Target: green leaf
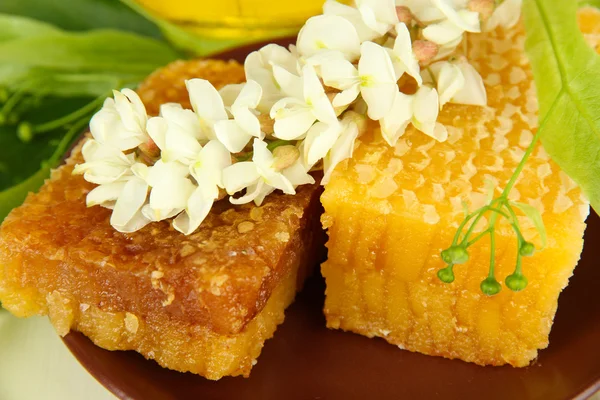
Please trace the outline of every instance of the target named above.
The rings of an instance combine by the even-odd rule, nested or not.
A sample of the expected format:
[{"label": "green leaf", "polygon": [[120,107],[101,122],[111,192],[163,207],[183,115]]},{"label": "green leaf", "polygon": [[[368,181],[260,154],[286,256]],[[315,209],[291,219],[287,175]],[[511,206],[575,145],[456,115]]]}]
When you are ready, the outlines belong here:
[{"label": "green leaf", "polygon": [[600,78],[600,58],[585,41],[579,29],[576,16],[578,3],[573,1],[553,0],[525,0],[523,10],[527,33],[526,48],[533,70],[540,107],[540,137],[545,149],[556,163],[580,186],[595,210],[600,213]]},{"label": "green leaf", "polygon": [[215,53],[230,48],[235,47],[245,41],[238,39],[217,39],[197,36],[165,20],[155,16],[133,0],[119,0],[124,4],[158,26],[166,39],[179,49],[185,52],[198,56],[203,56]]},{"label": "green leaf", "polygon": [[28,67],[38,67],[76,71],[102,71],[110,73],[125,73],[148,74],[158,67],[177,59],[180,55],[165,44],[155,40],[130,33],[110,30],[98,30],[80,33],[58,34],[28,37],[22,38],[0,43],[0,64],[10,64]]},{"label": "green leaf", "polygon": [[62,32],[61,30],[49,24],[31,19],[22,17],[0,14],[0,42],[7,41],[13,39],[34,36],[42,36],[48,34],[58,34]]},{"label": "green leaf", "polygon": [[158,39],[162,37],[159,29],[153,24],[116,0],[1,0],[0,5],[0,13],[23,16],[47,22],[59,28],[67,30],[84,30],[110,28],[133,32]]},{"label": "green leaf", "polygon": [[510,202],[510,205],[517,208],[527,217],[533,222],[540,235],[541,240],[542,244],[542,248],[546,246],[547,242],[547,236],[545,226],[539,210],[535,207],[528,204],[516,202]]}]

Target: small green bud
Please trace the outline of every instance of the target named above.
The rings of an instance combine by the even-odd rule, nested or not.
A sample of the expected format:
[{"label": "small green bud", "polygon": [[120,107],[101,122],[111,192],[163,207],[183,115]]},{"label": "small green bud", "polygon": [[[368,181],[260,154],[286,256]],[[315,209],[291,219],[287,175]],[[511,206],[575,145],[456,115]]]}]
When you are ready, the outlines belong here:
[{"label": "small green bud", "polygon": [[527,242],[526,241],[522,243],[520,247],[519,252],[521,256],[531,256],[533,255],[535,251],[535,247],[533,243]]},{"label": "small green bud", "polygon": [[506,286],[513,291],[517,292],[522,290],[526,288],[528,283],[528,282],[527,278],[523,275],[519,273],[514,273],[506,277],[505,282]]},{"label": "small green bud", "polygon": [[449,265],[449,266],[438,271],[437,275],[440,280],[445,283],[452,283],[455,279],[455,277],[453,271],[453,265]]},{"label": "small green bud", "polygon": [[17,135],[20,140],[26,143],[30,142],[33,138],[33,128],[31,124],[27,122],[23,122],[18,126],[17,131]]},{"label": "small green bud", "polygon": [[450,265],[458,264],[462,264],[468,261],[469,255],[465,247],[459,246],[453,246],[447,249],[446,249],[441,252],[441,257],[444,262]]},{"label": "small green bud", "polygon": [[501,286],[499,282],[494,278],[493,277],[489,277],[484,280],[480,283],[480,288],[483,293],[488,296],[492,296],[498,294],[501,290]]}]

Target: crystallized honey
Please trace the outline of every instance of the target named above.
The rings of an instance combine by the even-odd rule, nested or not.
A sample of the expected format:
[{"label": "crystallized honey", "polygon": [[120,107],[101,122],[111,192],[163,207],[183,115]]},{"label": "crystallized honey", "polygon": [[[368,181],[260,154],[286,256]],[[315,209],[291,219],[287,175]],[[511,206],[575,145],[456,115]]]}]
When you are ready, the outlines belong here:
[{"label": "crystallized honey", "polygon": [[[235,206],[224,200],[216,203],[202,225],[193,235],[185,236],[173,229],[169,222],[152,223],[132,234],[118,233],[109,223],[111,211],[105,207],[86,207],[86,196],[94,186],[72,172],[74,165],[83,162],[80,143],[66,164],[57,169],[37,194],[30,194],[22,206],[12,211],[0,227],[0,300],[5,308],[17,316],[47,315],[59,334],[66,335],[71,329],[82,332],[96,344],[110,350],[134,350],[168,368],[180,371],[189,371],[214,380],[230,374],[248,376],[266,340],[270,338],[284,318],[284,310],[293,300],[313,265],[320,259],[322,244],[319,217],[321,210],[319,202],[320,188],[317,184],[301,186],[295,196],[273,193],[259,208],[253,204]],[[239,63],[210,60],[175,62],[153,74],[138,88],[150,114],[158,114],[159,104],[177,102],[189,107],[184,80],[194,77],[208,79],[218,88],[228,83],[244,81],[244,69]]]},{"label": "crystallized honey", "polygon": [[[515,270],[517,240],[511,227],[503,220],[496,227],[496,277],[503,285],[500,293],[489,298],[480,291],[480,282],[487,276],[490,263],[490,245],[487,237],[469,248],[469,262],[454,267],[456,278],[452,284],[440,282],[437,271],[445,266],[439,253],[451,245],[453,237],[464,216],[463,201],[473,210],[485,205],[489,186],[495,187],[495,196],[499,195],[531,142],[538,123],[536,94],[532,74],[524,50],[524,30],[520,25],[510,30],[469,36],[464,50],[468,58],[484,79],[488,96],[488,107],[445,105],[439,120],[448,127],[449,139],[442,144],[411,128],[392,149],[383,140],[375,123],[360,138],[352,159],[338,166],[322,197],[325,210],[322,223],[329,230],[328,259],[321,267],[327,284],[324,310],[328,327],[350,331],[371,337],[377,336],[408,350],[489,365],[526,366],[536,357],[538,350],[546,347],[560,292],[567,284],[582,251],[584,228],[589,206],[576,186],[538,145],[510,195],[511,200],[531,204],[540,210],[547,230],[548,240],[546,248],[523,260],[523,270],[530,283],[523,292],[511,292],[502,281]],[[600,17],[597,11],[587,11],[580,21],[588,39],[596,45]],[[529,219],[519,217],[525,238],[541,247],[539,234]],[[485,217],[475,231],[487,229]]]}]

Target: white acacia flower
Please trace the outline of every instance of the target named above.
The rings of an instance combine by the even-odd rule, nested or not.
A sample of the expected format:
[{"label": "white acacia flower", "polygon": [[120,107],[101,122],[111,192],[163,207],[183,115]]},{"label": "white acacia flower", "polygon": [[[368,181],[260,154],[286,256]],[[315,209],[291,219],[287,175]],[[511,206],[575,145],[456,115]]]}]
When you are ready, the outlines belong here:
[{"label": "white acacia flower", "polygon": [[214,130],[214,126],[216,122],[228,119],[228,115],[220,94],[209,81],[202,79],[195,78],[195,79],[186,80],[185,82],[189,95],[191,105],[198,119],[202,137],[210,139],[215,139],[216,135]]},{"label": "white acacia flower", "polygon": [[145,205],[142,210],[145,217],[152,221],[159,221],[171,218],[178,214],[186,207],[189,198],[195,190],[195,185],[189,178],[189,166],[177,161],[166,162],[162,160],[158,160],[153,166],[147,168],[146,172],[140,175],[144,178],[151,189],[149,200],[149,204]]},{"label": "white acacia flower", "polygon": [[429,24],[423,31],[423,36],[428,40],[439,45],[440,50],[436,58],[439,59],[445,57],[454,51],[456,47],[462,40],[464,32],[481,32],[479,13],[467,10],[465,1],[441,0],[422,1],[416,8],[415,14],[421,21]]},{"label": "white acacia flower", "polygon": [[352,103],[360,93],[368,106],[368,114],[371,119],[378,120],[385,116],[389,111],[393,103],[395,94],[397,90],[396,77],[390,56],[385,48],[372,42],[364,42],[361,46],[361,55],[357,68],[351,63],[346,60],[334,60],[324,63],[321,67],[321,72],[325,85],[333,87],[343,91],[336,95],[333,101],[333,107],[340,107]]},{"label": "white acacia flower", "polygon": [[[94,190],[104,191],[105,200],[113,200],[108,198],[111,191],[115,202],[110,221],[111,225],[119,232],[128,233],[138,231],[151,222],[142,212],[148,193],[148,186],[145,180],[136,175],[131,175],[124,183],[121,188],[114,187],[104,190],[102,185]],[[143,164],[136,164],[139,166],[146,166]],[[92,194],[93,191],[88,194],[88,196]]]},{"label": "white acacia flower", "polygon": [[242,88],[237,97],[231,106],[230,111],[233,116],[234,120],[222,120],[215,123],[214,128],[217,137],[231,153],[236,153],[241,151],[249,142],[252,137],[257,137],[262,139],[264,136],[261,131],[260,121],[255,110],[259,104],[262,96],[262,87],[255,81],[249,80]]},{"label": "white acacia flower", "polygon": [[263,93],[260,103],[257,108],[261,113],[268,113],[275,102],[287,95],[281,94],[281,88],[273,76],[273,67],[277,66],[284,69],[288,72],[294,74],[298,72],[298,57],[283,47],[275,44],[269,44],[260,49],[249,54],[245,59],[244,66],[247,81],[254,80],[261,86]]},{"label": "white acacia flower", "polygon": [[336,127],[332,127],[322,123],[316,123],[309,131],[305,140],[302,144],[305,165],[310,166],[314,165],[321,159],[323,159],[324,176],[321,184],[327,184],[333,170],[338,163],[352,156],[355,141],[358,136],[359,130],[357,120],[364,119],[364,117],[352,111],[348,111],[344,115],[342,122]]},{"label": "white acacia flower", "polygon": [[335,168],[338,164],[344,160],[352,157],[354,148],[354,144],[359,134],[359,128],[355,121],[347,124],[329,152],[323,159],[323,165],[324,175],[320,184],[324,185],[328,183]]},{"label": "white acacia flower", "polygon": [[423,77],[424,81],[431,84],[436,83],[439,96],[440,109],[447,103],[483,106],[487,105],[487,95],[483,81],[479,73],[468,62],[464,57],[455,62],[442,61],[432,64],[427,70],[423,71]]},{"label": "white acacia flower", "polygon": [[142,212],[142,208],[146,202],[148,193],[148,185],[140,174],[144,172],[147,167],[145,164],[135,163],[122,175],[116,180],[109,183],[105,183],[98,186],[88,193],[86,200],[87,207],[91,207],[97,205],[113,210],[110,221],[111,225],[119,232],[128,233],[134,232],[142,228],[151,221],[144,216]]},{"label": "white acacia flower", "polygon": [[512,28],[519,21],[522,5],[522,0],[505,0],[498,6],[492,15],[484,25],[484,30],[489,31],[493,30],[500,26],[507,28]]},{"label": "white acacia flower", "polygon": [[335,126],[338,122],[336,114],[314,69],[311,65],[305,65],[302,70],[302,98],[287,97],[280,100],[274,105],[270,112],[271,118],[275,120],[274,127],[274,133],[276,137],[285,140],[295,140],[301,138],[313,124],[317,120]]},{"label": "white acacia flower", "polygon": [[147,118],[146,110],[139,96],[133,91],[129,89],[123,89],[121,92],[117,91],[113,91],[114,99],[108,97],[105,101],[102,108],[93,116],[90,122],[90,130],[95,140],[103,144],[109,144],[121,150],[128,150],[136,147],[145,142],[148,137],[145,130]]},{"label": "white acacia flower", "polygon": [[341,52],[350,61],[356,60],[360,54],[360,45],[361,43],[355,28],[347,19],[336,15],[320,15],[309,18],[298,34],[297,49],[300,55],[304,57],[309,57],[323,50],[336,50]]},{"label": "white acacia flower", "polygon": [[420,87],[422,82],[419,63],[412,49],[412,40],[407,27],[404,23],[398,23],[395,27],[397,35],[393,48],[390,52],[391,58],[397,80],[404,74],[406,73],[414,78]]},{"label": "white acacia flower", "polygon": [[219,198],[219,188],[223,188],[222,175],[223,170],[231,165],[231,156],[228,150],[217,140],[212,140],[207,143],[198,154],[194,163],[190,165],[190,172],[198,185],[189,197],[184,211],[175,218],[173,225],[175,229],[187,235],[193,233],[200,225],[204,220],[210,211],[214,203]]},{"label": "white acacia flower", "polygon": [[394,146],[399,138],[403,135],[410,122],[415,128],[429,136],[441,142],[446,141],[448,134],[446,128],[441,124],[437,122],[439,111],[439,100],[437,91],[426,85],[422,85],[414,95],[407,95],[397,91],[393,107],[387,116],[380,121],[382,135],[390,146]]},{"label": "white acacia flower", "polygon": [[323,14],[340,16],[345,18],[355,27],[361,42],[373,40],[386,34],[394,25],[398,23],[398,19],[395,8],[394,0],[357,0],[355,7],[345,5],[333,0],[327,0],[323,7]]},{"label": "white acacia flower", "polygon": [[136,163],[134,153],[125,154],[116,147],[109,144],[104,144],[92,139],[88,139],[82,147],[82,153],[85,163],[76,165],[73,172],[75,174],[83,174],[86,181],[100,185],[114,182],[120,179],[125,175],[130,172],[130,168]]},{"label": "white acacia flower", "polygon": [[295,194],[295,187],[299,185],[310,183],[314,183],[314,179],[303,169],[301,164],[297,161],[290,167],[283,170],[278,170],[274,165],[276,160],[268,149],[266,143],[258,139],[254,139],[252,161],[238,162],[223,170],[223,184],[228,194],[232,195],[240,191],[245,189],[246,193],[241,198],[235,198],[231,197],[230,200],[233,204],[243,204],[253,201],[259,206],[264,199],[264,197],[276,189],[282,190],[285,194]]},{"label": "white acacia flower", "polygon": [[208,139],[204,134],[200,127],[200,123],[195,113],[190,110],[183,109],[180,104],[168,103],[160,106],[160,116],[148,119],[147,127],[148,133],[157,146],[161,151],[161,157],[164,162],[179,161],[185,164],[192,161],[201,148],[200,141],[204,141]]}]

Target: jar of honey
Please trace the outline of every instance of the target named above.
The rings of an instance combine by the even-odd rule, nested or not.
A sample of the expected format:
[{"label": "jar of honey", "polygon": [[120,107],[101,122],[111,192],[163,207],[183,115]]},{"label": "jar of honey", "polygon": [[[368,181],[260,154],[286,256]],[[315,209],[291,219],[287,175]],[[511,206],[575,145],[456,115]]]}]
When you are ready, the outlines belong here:
[{"label": "jar of honey", "polygon": [[228,42],[237,42],[242,43],[263,40],[270,38],[294,35],[309,17],[321,13],[324,0],[177,0],[135,0],[150,12],[179,26],[201,37],[209,39],[221,39]]}]

